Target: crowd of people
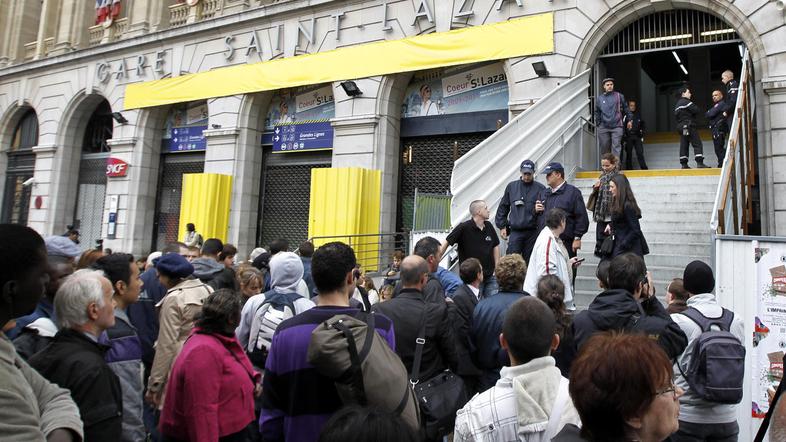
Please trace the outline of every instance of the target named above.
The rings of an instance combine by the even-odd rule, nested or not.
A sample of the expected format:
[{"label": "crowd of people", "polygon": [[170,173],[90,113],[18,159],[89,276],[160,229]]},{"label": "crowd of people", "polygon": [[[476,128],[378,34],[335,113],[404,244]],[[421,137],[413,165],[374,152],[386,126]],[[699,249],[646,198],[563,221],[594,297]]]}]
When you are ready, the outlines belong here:
[{"label": "crowd of people", "polygon": [[[172,243],[142,262],[125,253],[103,254],[86,266],[76,243],[64,236],[40,237],[33,229],[15,225],[0,225],[1,316],[4,332],[0,338],[0,433],[12,440],[308,441],[415,440],[498,441],[521,440],[592,441],[737,440],[736,409],[741,398],[742,320],[716,302],[712,269],[697,260],[666,288],[668,311],[656,296],[656,290],[638,247],[618,247],[597,268],[599,292],[587,310],[574,314],[570,296],[580,236],[588,228],[587,211],[569,227],[565,193],[573,193],[556,162],[547,168],[552,197],[540,193],[529,207],[534,218],[521,225],[513,210],[498,219],[517,227],[541,225],[528,260],[517,251],[500,257],[485,202],[476,202],[470,207],[473,217],[443,243],[429,236],[417,241],[410,256],[396,253],[394,263],[378,277],[388,281],[376,296],[372,277],[361,272],[353,249],[344,243],[301,244],[294,254],[284,239],[252,252],[248,260],[238,259],[236,248],[213,237],[203,240],[198,257],[183,243]],[[617,174],[607,181],[612,196],[595,220],[617,226],[637,219],[635,199],[624,199],[626,182]],[[708,331],[726,333],[727,366],[716,376],[707,376],[704,354],[716,348],[705,338]],[[451,242],[460,248],[459,283],[439,277],[442,253]],[[723,383],[723,394],[716,393],[716,382]],[[527,197],[511,198],[511,207]],[[532,174],[526,161],[521,172]]]}]

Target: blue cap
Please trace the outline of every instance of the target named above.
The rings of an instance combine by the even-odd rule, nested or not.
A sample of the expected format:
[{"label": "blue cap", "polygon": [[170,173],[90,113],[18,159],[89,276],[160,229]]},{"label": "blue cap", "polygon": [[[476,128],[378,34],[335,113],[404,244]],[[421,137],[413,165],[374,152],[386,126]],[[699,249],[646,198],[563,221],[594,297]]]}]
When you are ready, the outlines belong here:
[{"label": "blue cap", "polygon": [[194,267],[183,257],[176,253],[169,253],[158,258],[155,265],[157,270],[168,275],[180,278],[185,278],[194,273]]},{"label": "blue cap", "polygon": [[559,171],[563,173],[564,175],[564,169],[562,165],[560,163],[556,162],[550,162],[543,171],[542,173],[547,175],[554,171]]},{"label": "blue cap", "polygon": [[521,163],[520,167],[520,171],[523,173],[530,173],[534,174],[535,172],[535,165],[533,161],[529,160],[525,160]]}]

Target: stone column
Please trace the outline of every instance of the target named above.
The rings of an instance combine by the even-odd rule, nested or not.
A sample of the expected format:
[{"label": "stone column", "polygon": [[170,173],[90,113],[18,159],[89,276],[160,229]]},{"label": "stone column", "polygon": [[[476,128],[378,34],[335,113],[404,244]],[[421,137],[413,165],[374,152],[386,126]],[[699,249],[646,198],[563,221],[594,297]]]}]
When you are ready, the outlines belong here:
[{"label": "stone column", "polygon": [[[65,227],[61,226],[55,227],[52,221],[54,217],[53,210],[56,206],[54,203],[56,196],[54,193],[58,189],[53,174],[56,153],[58,152],[58,147],[53,144],[40,144],[32,148],[36,156],[34,175],[35,182],[31,194],[31,205],[28,218],[28,226],[39,232],[43,237],[62,232],[55,232],[56,228]],[[34,209],[35,200],[40,196],[42,199],[42,205],[40,209]]]},{"label": "stone column", "polygon": [[[769,100],[768,115],[764,115],[764,121],[769,120],[769,131],[760,127],[758,140],[759,146],[760,188],[763,192],[762,199],[762,233],[773,236],[781,236],[786,235],[786,81],[764,82],[763,89]],[[760,105],[756,111],[761,111],[764,107]]]},{"label": "stone column", "polygon": [[222,11],[221,15],[226,15],[244,11],[249,8],[249,0],[224,0]]}]

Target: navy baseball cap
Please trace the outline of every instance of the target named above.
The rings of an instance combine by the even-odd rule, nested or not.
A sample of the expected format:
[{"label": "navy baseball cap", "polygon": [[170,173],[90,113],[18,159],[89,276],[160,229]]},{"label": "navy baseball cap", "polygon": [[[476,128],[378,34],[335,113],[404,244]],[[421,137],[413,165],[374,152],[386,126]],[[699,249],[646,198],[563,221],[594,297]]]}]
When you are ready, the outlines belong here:
[{"label": "navy baseball cap", "polygon": [[559,171],[563,173],[564,175],[564,169],[562,165],[560,163],[556,162],[550,162],[543,171],[542,173],[546,175],[547,175],[554,171]]},{"label": "navy baseball cap", "polygon": [[523,173],[530,173],[534,174],[535,170],[535,163],[530,160],[525,160],[521,163],[520,167],[520,171]]}]

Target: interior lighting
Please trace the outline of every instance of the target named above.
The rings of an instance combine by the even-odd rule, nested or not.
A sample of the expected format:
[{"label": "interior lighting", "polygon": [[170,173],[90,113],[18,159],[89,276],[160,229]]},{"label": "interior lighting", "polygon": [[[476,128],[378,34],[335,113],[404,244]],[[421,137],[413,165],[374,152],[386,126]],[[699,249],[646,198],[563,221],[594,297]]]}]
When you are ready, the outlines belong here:
[{"label": "interior lighting", "polygon": [[735,30],[731,28],[726,28],[728,29],[724,29],[709,31],[705,31],[700,33],[700,35],[704,37],[718,35],[733,33],[735,32]]},{"label": "interior lighting", "polygon": [[659,42],[673,40],[689,39],[694,36],[691,34],[679,34],[675,35],[660,37],[656,37],[650,38],[640,39],[640,44],[643,44]]},{"label": "interior lighting", "polygon": [[685,68],[683,64],[680,64],[679,66],[686,76],[688,75],[688,72],[686,68]]},{"label": "interior lighting", "polygon": [[676,51],[671,51],[678,64],[680,64],[682,63]]}]

